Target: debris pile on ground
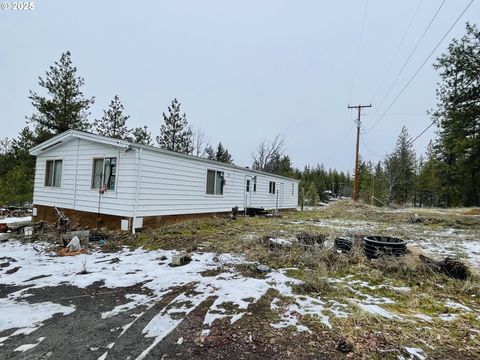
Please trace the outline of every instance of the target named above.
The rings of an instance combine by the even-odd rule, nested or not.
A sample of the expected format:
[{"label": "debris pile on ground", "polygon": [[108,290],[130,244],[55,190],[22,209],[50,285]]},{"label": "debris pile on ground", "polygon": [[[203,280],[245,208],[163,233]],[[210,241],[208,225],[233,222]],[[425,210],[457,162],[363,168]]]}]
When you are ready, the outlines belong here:
[{"label": "debris pile on ground", "polygon": [[323,246],[324,243],[326,238],[325,234],[318,233],[314,233],[306,232],[305,231],[296,235],[298,242],[304,246],[305,247],[314,247]]},{"label": "debris pile on ground", "polygon": [[471,274],[471,272],[467,265],[463,262],[449,257],[447,257],[443,260],[439,261],[434,260],[424,255],[420,254],[420,259],[432,269],[437,272],[442,273],[450,277],[461,280],[466,280]]}]

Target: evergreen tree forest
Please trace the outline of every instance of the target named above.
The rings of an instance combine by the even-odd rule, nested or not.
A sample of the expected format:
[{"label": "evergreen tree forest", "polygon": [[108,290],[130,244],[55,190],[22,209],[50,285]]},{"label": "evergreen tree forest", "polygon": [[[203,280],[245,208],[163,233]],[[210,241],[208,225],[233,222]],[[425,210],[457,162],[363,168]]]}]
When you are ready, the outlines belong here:
[{"label": "evergreen tree forest", "polygon": [[[409,204],[450,207],[459,206],[480,206],[480,31],[477,26],[467,23],[463,37],[451,41],[446,51],[436,59],[433,65],[439,76],[436,92],[437,105],[428,111],[432,126],[436,126],[436,135],[421,154],[415,152],[414,145],[417,138],[413,138],[406,127],[402,128],[390,151],[382,160],[374,162],[361,158],[359,165],[359,179],[358,186],[360,200],[379,206]],[[70,129],[95,132],[107,136],[152,146],[152,134],[146,126],[132,128],[128,126],[129,117],[119,97],[115,95],[104,111],[102,118],[95,121],[90,119],[90,110],[96,99],[83,93],[84,81],[73,64],[71,53],[67,51],[39,78],[37,91],[31,90],[28,97],[34,109],[34,113],[26,117],[26,125],[14,139],[0,138],[0,205],[21,204],[32,200],[35,159],[28,154],[30,148],[52,137]],[[289,177],[300,178],[305,204],[314,205],[332,195],[350,197],[353,190],[353,173],[327,169],[321,163],[299,169],[293,166],[293,159],[286,153],[283,138],[278,135],[270,142],[263,140],[252,154],[252,168]],[[165,149],[233,164],[233,157],[221,140],[214,149],[200,129],[193,131],[178,99],[173,99],[163,116],[158,116],[159,130],[155,137],[158,146]]]}]

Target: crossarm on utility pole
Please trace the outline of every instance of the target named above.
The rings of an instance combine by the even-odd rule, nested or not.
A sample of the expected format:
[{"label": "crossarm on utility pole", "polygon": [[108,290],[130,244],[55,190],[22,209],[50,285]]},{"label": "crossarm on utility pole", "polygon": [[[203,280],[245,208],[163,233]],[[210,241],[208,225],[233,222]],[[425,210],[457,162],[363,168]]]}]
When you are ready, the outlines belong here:
[{"label": "crossarm on utility pole", "polygon": [[354,186],[354,190],[352,195],[352,199],[355,201],[359,200],[358,199],[358,177],[359,155],[359,140],[360,136],[361,120],[361,109],[364,108],[368,108],[373,106],[370,104],[368,105],[360,105],[352,106],[348,105],[349,110],[350,109],[354,108],[358,110],[358,116],[356,122],[357,129],[356,140],[356,150],[355,163]]}]

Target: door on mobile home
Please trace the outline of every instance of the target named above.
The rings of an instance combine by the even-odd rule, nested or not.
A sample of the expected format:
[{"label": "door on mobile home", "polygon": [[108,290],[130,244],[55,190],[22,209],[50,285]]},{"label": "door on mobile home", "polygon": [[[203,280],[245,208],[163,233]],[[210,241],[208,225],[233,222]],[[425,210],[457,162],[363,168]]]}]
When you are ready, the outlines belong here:
[{"label": "door on mobile home", "polygon": [[250,207],[251,207],[251,195],[253,183],[253,179],[252,176],[248,176],[248,174],[245,178],[245,208]]}]

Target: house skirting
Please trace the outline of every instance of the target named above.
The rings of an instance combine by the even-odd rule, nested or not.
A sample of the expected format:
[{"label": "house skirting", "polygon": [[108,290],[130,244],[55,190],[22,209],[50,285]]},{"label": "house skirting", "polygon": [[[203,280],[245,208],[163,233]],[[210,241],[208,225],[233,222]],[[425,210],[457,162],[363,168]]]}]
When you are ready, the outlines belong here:
[{"label": "house skirting", "polygon": [[[61,211],[70,219],[71,226],[76,226],[87,229],[104,228],[111,230],[121,230],[121,224],[122,220],[128,220],[128,231],[132,230],[132,217],[127,217],[89,212],[63,208],[57,208]],[[230,212],[211,212],[207,213],[184,214],[178,215],[167,215],[143,217],[143,224],[142,229],[151,228],[157,228],[166,225],[194,219],[205,218],[215,216],[224,216],[230,214]],[[54,225],[58,220],[58,214],[54,207],[39,205],[34,205],[37,214],[32,217],[34,222],[43,220]],[[281,209],[280,212],[285,212],[295,210],[293,209]]]},{"label": "house skirting", "polygon": [[[64,208],[56,208],[63,212],[70,220],[70,225],[88,229],[93,229],[97,227],[97,220],[99,228],[106,228],[112,230],[121,230],[121,220],[129,220],[129,230],[131,227],[131,218],[119,216],[82,211]],[[45,221],[48,223],[55,224],[58,220],[58,214],[54,207],[39,205],[32,206],[36,209],[36,215],[33,216],[33,221]]]}]

